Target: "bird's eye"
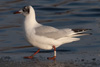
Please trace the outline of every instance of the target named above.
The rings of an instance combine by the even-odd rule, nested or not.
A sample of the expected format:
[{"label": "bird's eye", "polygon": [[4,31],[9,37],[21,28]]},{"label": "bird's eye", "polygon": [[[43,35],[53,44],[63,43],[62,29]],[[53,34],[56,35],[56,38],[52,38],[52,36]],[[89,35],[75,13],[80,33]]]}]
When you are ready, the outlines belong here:
[{"label": "bird's eye", "polygon": [[26,11],[26,7],[25,7],[22,9],[24,13]]},{"label": "bird's eye", "polygon": [[29,7],[27,7],[25,6],[22,10],[24,11],[22,12],[29,13]]},{"label": "bird's eye", "polygon": [[25,9],[21,9],[23,10],[24,13],[25,11]]}]

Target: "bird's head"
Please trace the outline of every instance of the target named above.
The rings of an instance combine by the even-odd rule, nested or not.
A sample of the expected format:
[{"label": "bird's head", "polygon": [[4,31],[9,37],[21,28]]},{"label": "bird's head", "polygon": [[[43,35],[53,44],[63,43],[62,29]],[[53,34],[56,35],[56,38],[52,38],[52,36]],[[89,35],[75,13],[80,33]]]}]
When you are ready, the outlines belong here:
[{"label": "bird's head", "polygon": [[32,11],[33,10],[32,6],[25,6],[20,10],[13,13],[16,14],[23,14],[25,16],[29,15]]}]

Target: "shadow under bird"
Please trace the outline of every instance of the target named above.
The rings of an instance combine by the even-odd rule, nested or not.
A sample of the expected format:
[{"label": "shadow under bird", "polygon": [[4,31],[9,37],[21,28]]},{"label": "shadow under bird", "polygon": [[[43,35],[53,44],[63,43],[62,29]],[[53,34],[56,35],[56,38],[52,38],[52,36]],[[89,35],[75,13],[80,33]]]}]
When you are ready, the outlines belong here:
[{"label": "shadow under bird", "polygon": [[91,30],[89,29],[72,29],[68,28],[62,29],[58,29],[50,26],[46,26],[41,24],[36,21],[35,11],[33,7],[31,6],[26,6],[24,7],[20,10],[16,12],[13,13],[16,14],[23,14],[25,16],[24,25],[24,33],[26,38],[29,43],[35,47],[36,47],[38,48],[37,53],[36,51],[33,55],[29,56],[25,56],[24,58],[27,58],[32,59],[34,56],[35,55],[41,50],[39,49],[49,50],[54,49],[54,55],[55,56],[51,57],[46,58],[50,60],[55,60],[56,58],[56,48],[66,43],[71,43],[71,42],[80,40],[80,38],[75,38],[78,36],[89,35],[87,34],[82,33],[88,30]]}]

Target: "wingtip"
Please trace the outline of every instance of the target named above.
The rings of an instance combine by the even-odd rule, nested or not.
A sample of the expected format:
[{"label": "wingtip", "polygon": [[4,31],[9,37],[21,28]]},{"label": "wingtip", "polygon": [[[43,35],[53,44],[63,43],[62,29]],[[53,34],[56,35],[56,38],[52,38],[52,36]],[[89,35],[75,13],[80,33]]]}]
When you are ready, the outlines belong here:
[{"label": "wingtip", "polygon": [[75,32],[83,32],[81,31],[85,32],[83,31],[93,30],[91,29],[71,29]]}]

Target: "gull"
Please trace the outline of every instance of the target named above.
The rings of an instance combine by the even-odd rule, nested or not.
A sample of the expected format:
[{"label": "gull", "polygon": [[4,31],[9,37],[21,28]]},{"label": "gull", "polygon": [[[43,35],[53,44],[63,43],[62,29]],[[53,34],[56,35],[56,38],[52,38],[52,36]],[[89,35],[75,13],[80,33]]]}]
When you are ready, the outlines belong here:
[{"label": "gull", "polygon": [[70,43],[75,41],[79,41],[81,39],[79,38],[75,38],[79,36],[88,35],[82,32],[84,32],[90,29],[72,29],[68,28],[62,29],[58,29],[54,27],[50,26],[46,26],[41,24],[36,21],[35,11],[33,7],[29,5],[30,6],[26,6],[21,9],[21,10],[14,12],[14,14],[23,14],[25,16],[24,25],[24,31],[25,37],[29,43],[35,47],[39,48],[38,49],[33,55],[29,56],[25,56],[24,58],[26,58],[30,59],[34,58],[34,54],[35,55],[41,50],[39,49],[50,50],[54,49],[54,55],[55,56],[51,57],[46,58],[50,60],[55,60],[56,58],[56,48],[64,44]]}]

